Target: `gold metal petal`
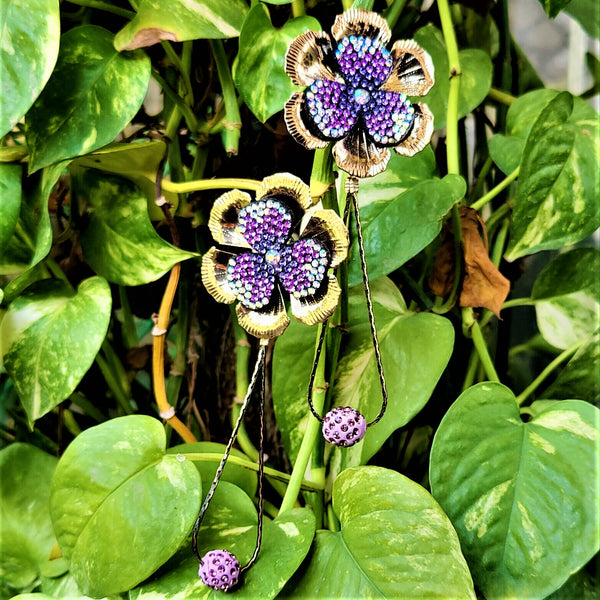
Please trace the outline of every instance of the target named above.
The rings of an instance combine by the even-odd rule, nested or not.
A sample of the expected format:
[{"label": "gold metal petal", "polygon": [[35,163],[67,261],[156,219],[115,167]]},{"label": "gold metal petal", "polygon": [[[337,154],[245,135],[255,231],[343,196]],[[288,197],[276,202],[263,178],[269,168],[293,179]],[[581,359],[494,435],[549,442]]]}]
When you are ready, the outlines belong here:
[{"label": "gold metal petal", "polygon": [[231,254],[220,251],[215,247],[211,247],[202,259],[201,275],[203,284],[209,293],[214,297],[217,302],[231,304],[236,298],[227,282],[226,273],[226,268],[227,262]]},{"label": "gold metal petal", "polygon": [[326,281],[327,288],[325,292],[317,297],[296,298],[291,295],[291,309],[292,313],[298,321],[311,326],[324,321],[335,311],[341,294],[341,289],[335,277],[331,275]]},{"label": "gold metal petal", "polygon": [[295,203],[300,207],[302,213],[312,206],[309,186],[298,177],[289,173],[280,173],[264,178],[256,192],[256,198],[259,200],[266,197],[282,197]]},{"label": "gold metal petal", "polygon": [[422,96],[428,93],[434,83],[434,66],[429,54],[413,40],[400,40],[395,42],[392,48],[393,69],[387,81],[382,85],[381,89],[405,94],[409,96]]},{"label": "gold metal petal", "polygon": [[391,38],[391,31],[386,21],[377,13],[361,9],[351,9],[336,17],[332,30],[332,34],[335,40],[338,41],[351,35],[367,37],[377,41],[382,45],[386,45]]},{"label": "gold metal petal", "polygon": [[273,291],[277,296],[277,303],[274,309],[269,312],[261,312],[245,308],[242,304],[238,303],[236,307],[236,312],[240,326],[250,334],[258,338],[265,339],[271,339],[277,337],[283,333],[289,324],[290,321],[286,313],[284,304],[279,290]]},{"label": "gold metal petal", "polygon": [[349,135],[335,144],[333,148],[333,155],[338,167],[346,172],[352,177],[363,178],[374,176],[383,171],[386,167],[390,157],[390,153],[388,149],[378,147],[367,139],[366,134],[362,128],[356,128]]},{"label": "gold metal petal", "polygon": [[286,103],[284,109],[284,118],[288,131],[297,142],[310,150],[318,148],[326,148],[329,142],[321,139],[312,134],[305,124],[302,117],[302,108],[304,100],[304,94],[301,92],[295,92]]},{"label": "gold metal petal", "polygon": [[349,236],[348,231],[342,219],[333,210],[327,209],[320,209],[313,213],[306,227],[302,233],[301,238],[311,238],[323,245],[329,250],[331,256],[330,267],[334,268],[346,259],[349,245]]},{"label": "gold metal petal", "polygon": [[410,157],[423,150],[430,141],[433,131],[433,115],[425,103],[415,103],[413,105],[415,109],[415,120],[410,134],[403,142],[393,149],[400,155]]},{"label": "gold metal petal", "polygon": [[294,84],[304,86],[309,85],[317,79],[341,80],[340,76],[336,76],[337,63],[330,36],[324,32],[309,31],[297,37],[290,45],[285,55],[285,69]]},{"label": "gold metal petal", "polygon": [[251,197],[246,193],[239,190],[235,189],[220,196],[215,202],[211,211],[208,225],[214,239],[218,243],[245,248],[250,248],[248,243],[239,231],[237,227],[237,214],[239,210],[251,202]]}]

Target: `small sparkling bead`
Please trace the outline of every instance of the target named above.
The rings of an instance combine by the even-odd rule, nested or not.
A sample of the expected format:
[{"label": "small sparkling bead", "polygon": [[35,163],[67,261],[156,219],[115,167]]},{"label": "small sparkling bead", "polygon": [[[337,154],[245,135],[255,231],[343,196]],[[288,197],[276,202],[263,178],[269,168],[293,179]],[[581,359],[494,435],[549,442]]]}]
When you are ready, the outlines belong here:
[{"label": "small sparkling bead", "polygon": [[354,90],[354,99],[356,103],[360,105],[364,105],[369,101],[370,97],[370,93],[366,90],[359,88]]},{"label": "small sparkling bead", "polygon": [[212,550],[205,554],[202,558],[198,574],[204,584],[216,590],[228,591],[238,583],[240,572],[240,566],[238,561],[234,555],[225,550]]},{"label": "small sparkling bead", "polygon": [[350,407],[336,407],[327,413],[323,421],[322,430],[325,440],[332,444],[342,447],[348,447],[353,445],[360,441],[364,436],[367,428],[366,420],[360,412]]}]

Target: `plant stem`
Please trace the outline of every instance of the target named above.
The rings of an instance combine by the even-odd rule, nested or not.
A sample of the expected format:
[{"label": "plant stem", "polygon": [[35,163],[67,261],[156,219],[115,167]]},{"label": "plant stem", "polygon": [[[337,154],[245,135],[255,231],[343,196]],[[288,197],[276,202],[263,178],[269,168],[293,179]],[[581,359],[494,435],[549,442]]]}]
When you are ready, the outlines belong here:
[{"label": "plant stem", "polygon": [[198,191],[221,189],[232,189],[236,188],[245,190],[256,191],[262,182],[250,179],[223,178],[221,179],[213,179],[199,180],[184,182],[174,182],[169,180],[163,179],[160,185],[164,191],[182,194]]},{"label": "plant stem", "polygon": [[458,127],[458,105],[461,71],[457,41],[452,21],[448,0],[438,0],[437,3],[448,60],[450,77],[447,112],[446,135],[447,166],[449,174],[460,174]]},{"label": "plant stem", "polygon": [[477,352],[473,349],[470,356],[466,374],[462,385],[461,392],[463,392],[467,389],[472,386],[474,381],[477,370],[480,364],[479,356]]},{"label": "plant stem", "polygon": [[486,344],[478,322],[474,316],[472,308],[468,307],[462,309],[463,323],[463,327],[468,328],[471,334],[474,346],[476,350],[487,377],[490,381],[499,382],[500,381],[492,361]]},{"label": "plant stem", "polygon": [[406,5],[408,0],[394,0],[385,13],[385,18],[390,28],[392,30]]},{"label": "plant stem", "polygon": [[238,151],[242,124],[238,105],[236,92],[222,40],[209,40],[210,44],[217,69],[223,95],[223,101],[225,105],[225,118],[223,122],[224,130],[224,143],[226,152],[237,155]]},{"label": "plant stem", "polygon": [[96,357],[95,361],[99,368],[109,388],[125,414],[128,415],[133,414],[133,410],[130,404],[129,399],[119,384],[118,379],[112,371],[106,359],[99,353]]},{"label": "plant stem", "polygon": [[172,90],[156,69],[152,69],[152,76],[160,86],[164,93],[174,104],[174,109],[167,124],[165,134],[169,139],[174,140],[181,115],[184,116],[188,127],[194,135],[198,128],[198,122],[192,110],[177,93]]},{"label": "plant stem", "polygon": [[101,0],[66,0],[69,2],[76,5],[105,11],[131,20],[136,16],[135,12],[120,8]]},{"label": "plant stem", "polygon": [[528,297],[526,298],[518,298],[506,301],[502,306],[502,310],[510,308],[518,307],[523,306],[532,306],[536,304],[535,300]]},{"label": "plant stem", "polygon": [[[177,453],[177,455],[185,458],[194,462],[215,462],[219,463],[223,458],[223,454],[219,453]],[[252,471],[258,471],[258,465],[241,457],[230,454],[227,460],[227,464],[234,464]],[[265,466],[264,471],[265,476],[281,482],[288,482],[291,476],[285,473],[272,468]],[[318,492],[322,489],[318,487],[313,483],[308,481],[302,480],[301,487],[309,491]]]},{"label": "plant stem", "polygon": [[[315,418],[308,415],[308,422],[287,489],[280,508],[280,515],[293,508],[297,500],[304,474],[308,465],[318,433],[321,427],[321,423]],[[316,411],[321,415],[324,404],[326,392],[325,377],[325,358],[326,352],[322,351],[320,357],[315,377],[313,388],[313,405]],[[320,338],[322,328],[327,324],[320,323],[316,340]]]},{"label": "plant stem", "polygon": [[569,358],[582,346],[583,342],[580,342],[565,350],[560,354],[545,367],[538,377],[535,378],[530,385],[525,388],[516,398],[516,402],[520,406],[528,396],[532,394],[554,369],[567,359]]},{"label": "plant stem", "polygon": [[493,100],[497,101],[509,107],[517,98],[508,93],[495,88],[491,88],[488,93],[488,97]]},{"label": "plant stem", "polygon": [[[161,44],[168,58],[173,64],[179,72],[183,84],[181,92],[186,99],[192,94],[192,87],[189,72],[184,62],[175,51],[169,41],[162,40]],[[188,102],[188,106],[193,106],[193,97],[192,102]]]},{"label": "plant stem", "polygon": [[292,3],[292,14],[294,18],[296,17],[305,16],[306,14],[306,10],[304,2],[304,0],[293,0]]},{"label": "plant stem", "polygon": [[507,187],[519,176],[520,167],[518,167],[513,171],[503,180],[478,200],[471,205],[471,208],[478,211]]},{"label": "plant stem", "polygon": [[119,296],[123,320],[122,327],[122,334],[123,342],[126,348],[129,349],[137,347],[138,343],[136,330],[133,316],[127,294],[126,288],[123,286],[119,286]]}]

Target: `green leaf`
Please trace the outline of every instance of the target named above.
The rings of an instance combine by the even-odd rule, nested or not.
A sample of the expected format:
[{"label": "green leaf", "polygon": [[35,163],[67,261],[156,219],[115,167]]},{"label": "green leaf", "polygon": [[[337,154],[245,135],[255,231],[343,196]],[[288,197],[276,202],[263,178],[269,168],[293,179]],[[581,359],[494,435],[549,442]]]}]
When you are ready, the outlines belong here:
[{"label": "green leaf", "polygon": [[454,524],[476,584],[487,598],[543,598],[563,584],[571,574],[585,564],[598,551],[598,489],[591,483],[598,480],[599,410],[587,403],[575,400],[557,402],[526,423],[521,420],[513,392],[501,384],[483,383],[466,390],[452,406],[443,419],[435,435],[431,453],[430,479],[432,492]]},{"label": "green leaf", "polygon": [[566,6],[570,4],[571,0],[538,0],[543,7],[547,15],[551,18],[555,18]]},{"label": "green leaf", "polygon": [[4,582],[15,590],[20,590],[32,585],[42,573],[54,573],[49,558],[51,550],[56,540],[54,535],[48,507],[51,479],[58,460],[31,445],[17,442],[12,444],[0,452],[0,479],[3,491],[0,501],[2,517],[0,521],[0,566]]},{"label": "green leaf", "polygon": [[544,339],[557,348],[566,349],[592,335],[600,325],[600,282],[598,278],[600,271],[600,250],[593,248],[579,248],[559,255],[548,264],[539,275],[532,288],[532,297],[536,302],[535,306],[538,327]]},{"label": "green leaf", "polygon": [[118,54],[112,46],[113,36],[108,30],[92,25],[84,25],[70,30],[61,37],[60,51],[56,67],[44,90],[27,115],[26,122],[28,143],[30,151],[29,171],[32,172],[63,159],[76,157],[101,147],[111,142],[135,115],[141,105],[146,93],[150,76],[150,60],[142,51],[123,54]]},{"label": "green leaf", "polygon": [[234,71],[235,84],[243,100],[258,119],[263,122],[278,111],[282,110],[284,105],[296,88],[285,72],[285,54],[290,43],[299,35],[310,29],[319,31],[322,27],[315,18],[304,16],[289,20],[279,29],[273,28],[268,9],[265,5],[258,3],[251,9],[246,18],[240,34],[239,51]]},{"label": "green leaf", "polygon": [[199,511],[201,485],[197,469],[188,461],[180,461],[176,456],[165,454],[166,439],[164,428],[158,420],[144,415],[134,415],[114,419],[84,431],[69,446],[59,462],[52,484],[50,510],[55,531],[63,554],[70,562],[70,570],[83,593],[96,597],[118,593],[128,590],[149,576],[173,554],[186,538]]},{"label": "green leaf", "polygon": [[[371,287],[376,321],[388,388],[393,391],[386,414],[377,425],[369,428],[364,440],[354,447],[332,452],[332,471],[334,475],[346,467],[364,463],[374,454],[393,431],[410,421],[426,403],[452,352],[454,335],[449,320],[430,314],[416,314],[408,311],[398,290],[390,280],[384,278],[373,282]],[[275,413],[286,451],[291,460],[295,461],[309,419],[313,418],[309,412],[306,399],[308,380],[314,354],[316,329],[293,323],[275,346],[273,362],[273,398]],[[382,399],[362,287],[351,290],[349,302],[349,333],[341,354],[333,390],[336,404],[356,407],[369,421],[378,414]]]},{"label": "green leaf", "polygon": [[131,50],[156,44],[162,40],[181,41],[200,39],[216,39],[237,37],[248,10],[247,4],[242,0],[172,0],[167,4],[159,0],[140,0],[136,15],[115,37],[115,48],[120,51]]},{"label": "green leaf", "polygon": [[[446,119],[450,72],[446,51],[441,32],[433,26],[428,25],[415,32],[414,38],[431,56],[435,71],[435,84],[425,97],[413,99],[425,102],[434,114],[434,126],[436,130],[445,127]],[[459,52],[459,57],[461,68],[461,82],[459,95],[458,114],[459,118],[465,116],[475,109],[485,98],[491,86],[492,74],[492,64],[489,55],[482,50],[470,48]]]},{"label": "green leaf", "polygon": [[571,0],[564,10],[570,15],[576,20],[577,20],[586,32],[593,38],[600,39],[600,17],[596,0]]},{"label": "green leaf", "polygon": [[[90,597],[82,594],[75,580],[71,574],[67,572],[64,576],[51,578],[47,577],[42,577],[41,588],[41,592],[56,600],[91,600]],[[102,600],[123,600],[122,595],[116,595]]]},{"label": "green leaf", "polygon": [[120,177],[104,174],[87,169],[82,172],[74,172],[74,184],[78,197],[90,204],[91,212],[87,225],[83,228],[80,240],[86,260],[93,269],[111,282],[129,286],[147,283],[159,278],[176,264],[198,254],[176,248],[161,238],[154,229],[148,215],[146,198],[141,190],[133,183]]},{"label": "green leaf", "polygon": [[[115,143],[79,158],[73,161],[73,166],[87,167],[122,176],[130,180],[143,190],[148,202],[148,212],[152,220],[161,220],[165,217],[161,208],[156,205],[155,183],[159,166],[166,153],[166,146],[165,142],[158,140],[133,143]],[[163,195],[175,209],[178,205],[178,194],[163,191]]]},{"label": "green leaf", "polygon": [[[3,247],[0,256],[0,274],[18,274],[22,273],[26,276],[28,271],[46,257],[50,250],[52,243],[52,231],[48,209],[48,199],[66,164],[60,163],[23,179],[23,195],[21,199],[18,221],[14,229],[14,234]],[[19,287],[19,277],[7,285],[6,290],[7,298],[15,297],[12,290]],[[13,189],[16,184],[14,180],[11,185]]]},{"label": "green leaf", "polygon": [[31,423],[47,413],[71,394],[91,365],[106,335],[111,311],[111,293],[106,281],[98,277],[92,277],[82,282],[76,292],[61,280],[45,280],[32,285],[20,296],[11,303],[0,325],[0,357],[18,392],[22,404]]},{"label": "green leaf", "polygon": [[433,498],[420,486],[397,472],[377,467],[360,467],[347,470],[336,479],[333,489],[333,508],[340,521],[340,532],[319,531],[304,571],[294,578],[284,590],[283,598],[400,598],[404,599],[461,598],[475,598],[471,577],[460,548],[460,544],[451,523]]},{"label": "green leaf", "polygon": [[[274,521],[265,520],[261,549],[256,562],[244,575],[241,586],[227,593],[227,597],[268,600],[275,597],[299,566],[309,550],[315,531],[315,520],[312,511],[307,508],[298,508],[278,516]],[[210,550],[224,548],[236,555],[242,565],[248,561],[254,550],[256,539],[257,514],[252,501],[237,487],[226,482],[220,482],[198,534],[198,549],[201,556]],[[198,562],[189,549],[189,555],[171,569],[162,570],[148,582],[130,592],[130,600],[171,600],[188,598],[198,600],[223,597],[223,593],[214,591],[203,584],[198,576]]]},{"label": "green leaf", "polygon": [[6,164],[2,163],[0,166],[0,197],[3,201],[0,205],[0,246],[3,252],[15,231],[19,217],[21,205],[21,185],[22,169],[21,165],[15,164]]},{"label": "green leaf", "polygon": [[515,199],[514,216],[511,228],[511,238],[505,258],[511,260],[540,250],[555,249],[584,239],[600,226],[600,204],[596,201],[600,194],[600,181],[597,176],[600,162],[600,127],[597,116],[591,107],[574,106],[573,97],[564,91],[548,103],[537,118],[528,136],[523,155]]},{"label": "green leaf", "polygon": [[[412,186],[406,187],[406,180],[394,183],[395,175],[394,170],[380,178],[375,177],[362,183],[359,195],[360,203],[360,213],[363,230],[364,243],[369,279],[376,279],[392,272],[418,253],[435,239],[441,230],[444,215],[451,209],[452,205],[464,196],[466,189],[465,179],[457,175],[448,175],[442,179],[429,179],[418,182]],[[353,238],[349,253],[349,286],[355,286],[363,282],[356,234]],[[411,158],[399,157],[393,167],[411,172]]]},{"label": "green leaf", "polygon": [[40,0],[32,3],[28,0],[7,0],[0,3],[0,22],[2,26],[0,37],[0,76],[2,101],[0,105],[0,139],[13,128],[31,106],[44,87],[54,68],[59,50],[60,22],[58,0]]},{"label": "green leaf", "polygon": [[[389,279],[383,278],[372,283],[373,304],[385,375],[390,397],[386,413],[379,423],[369,428],[362,442],[350,448],[332,448],[330,472],[332,476],[351,466],[364,464],[374,455],[393,432],[410,421],[427,403],[452,354],[455,332],[449,320],[435,314],[409,312],[399,291]],[[349,298],[349,321],[347,326],[349,333],[339,360],[333,392],[333,404],[340,406],[351,406],[362,412],[368,423],[378,415],[382,400],[379,379],[367,316],[363,288],[353,288]]]},{"label": "green leaf", "polygon": [[543,392],[542,397],[546,398],[563,399],[578,398],[596,404],[600,404],[600,382],[598,378],[600,371],[600,334],[596,334],[577,351],[549,388]]},{"label": "green leaf", "polygon": [[[231,463],[227,463],[222,475],[222,481],[227,481],[234,484],[247,493],[250,497],[254,496],[257,485],[257,477],[256,473],[245,468]],[[172,447],[167,450],[168,454],[193,453],[207,454],[206,453],[223,455],[226,445],[213,442],[196,442],[194,443],[185,443]],[[200,474],[202,482],[202,489],[208,492],[219,464],[219,461],[208,462],[192,460]],[[230,455],[248,460],[247,456],[242,452],[232,447]]]}]

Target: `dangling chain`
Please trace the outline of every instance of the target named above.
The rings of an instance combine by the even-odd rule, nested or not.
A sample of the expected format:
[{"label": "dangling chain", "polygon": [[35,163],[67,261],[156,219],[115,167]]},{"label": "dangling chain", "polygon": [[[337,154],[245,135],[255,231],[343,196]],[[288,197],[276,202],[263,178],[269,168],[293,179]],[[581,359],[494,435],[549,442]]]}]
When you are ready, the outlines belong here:
[{"label": "dangling chain", "polygon": [[[354,212],[360,261],[371,334],[376,360],[382,395],[382,404],[378,415],[371,422],[367,423],[367,428],[379,422],[384,415],[388,404],[388,394],[376,328],[366,262],[363,237],[357,197],[359,182],[357,178],[348,177],[345,182],[346,201],[344,213],[344,221],[347,222],[350,209]],[[321,333],[318,341],[310,377],[307,397],[310,411],[322,423],[324,419],[315,410],[312,400],[313,385],[326,331],[327,320],[322,325]]]},{"label": "dangling chain", "polygon": [[218,485],[233,445],[249,404],[252,392],[260,375],[262,380],[259,410],[260,420],[260,428],[258,468],[258,525],[256,546],[253,555],[246,565],[240,568],[240,572],[247,570],[255,561],[258,555],[262,539],[263,503],[263,485],[262,485],[264,465],[263,448],[264,434],[263,430],[264,416],[265,372],[266,354],[268,340],[261,339],[261,344],[252,377],[238,417],[218,468],[213,479],[210,489],[204,500],[192,531],[192,546],[194,554],[200,563],[204,564],[198,552],[197,543],[198,531]]}]

